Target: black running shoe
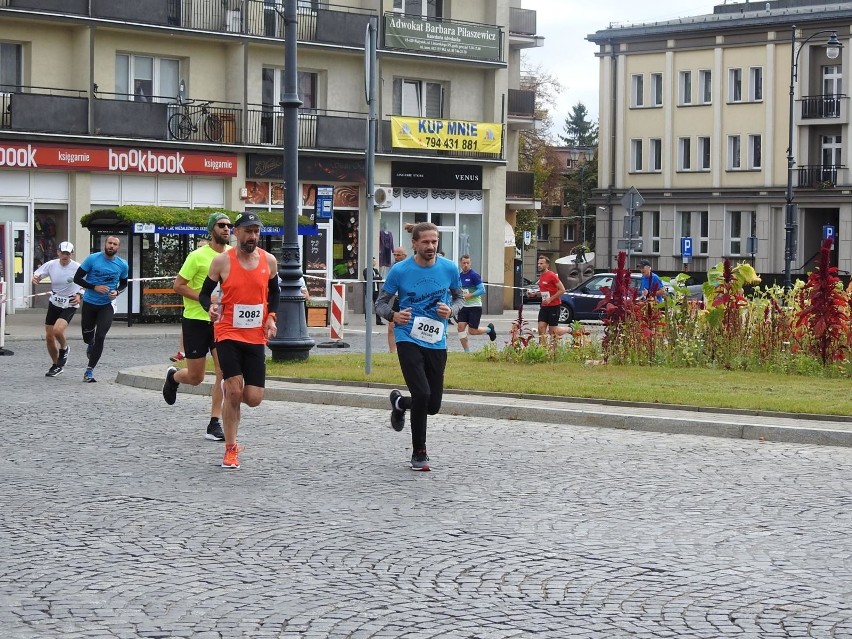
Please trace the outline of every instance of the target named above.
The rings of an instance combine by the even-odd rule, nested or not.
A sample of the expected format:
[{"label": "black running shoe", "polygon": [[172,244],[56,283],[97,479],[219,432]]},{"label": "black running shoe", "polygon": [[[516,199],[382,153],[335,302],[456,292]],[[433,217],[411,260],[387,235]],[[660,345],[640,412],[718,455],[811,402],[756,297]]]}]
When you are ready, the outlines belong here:
[{"label": "black running shoe", "polygon": [[63,367],[57,364],[53,364],[50,368],[45,374],[46,377],[55,377],[63,372]]},{"label": "black running shoe", "polygon": [[60,349],[57,364],[58,367],[63,368],[65,367],[67,363],[70,350],[70,344],[64,349]]},{"label": "black running shoe", "polygon": [[430,471],[429,461],[430,461],[426,449],[421,449],[412,454],[410,465],[411,463],[411,469],[415,471]]},{"label": "black running shoe", "polygon": [[219,420],[214,418],[209,423],[205,436],[206,440],[217,441],[224,441],[225,438],[222,426]]},{"label": "black running shoe", "polygon": [[496,340],[496,331],[493,323],[490,323],[486,326],[490,329],[489,336],[489,337],[492,342]]},{"label": "black running shoe", "polygon": [[403,430],[405,422],[405,410],[397,408],[397,402],[402,396],[401,391],[395,389],[390,392],[391,413],[390,422],[393,429],[398,432]]},{"label": "black running shoe", "polygon": [[178,369],[174,367],[169,367],[162,389],[163,396],[167,404],[172,405],[176,402],[177,392],[179,385],[180,384],[174,381],[174,375]]}]

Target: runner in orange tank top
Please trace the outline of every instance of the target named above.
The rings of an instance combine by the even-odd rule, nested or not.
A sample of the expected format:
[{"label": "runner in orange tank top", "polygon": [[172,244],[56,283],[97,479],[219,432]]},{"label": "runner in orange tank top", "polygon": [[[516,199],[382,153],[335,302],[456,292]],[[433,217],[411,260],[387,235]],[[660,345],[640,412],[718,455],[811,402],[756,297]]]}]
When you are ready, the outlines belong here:
[{"label": "runner in orange tank top", "polygon": [[[214,258],[199,296],[199,302],[210,314],[214,327],[217,351],[224,381],[223,426],[225,437],[225,453],[222,463],[223,468],[240,469],[238,454],[242,448],[237,445],[241,403],[251,407],[259,405],[263,399],[265,382],[266,341],[275,336],[277,330],[276,315],[280,294],[277,272],[277,261],[272,255],[257,247],[262,226],[259,216],[254,213],[242,213],[235,219],[233,232],[237,242],[235,249]],[[211,304],[211,295],[217,284],[221,285],[221,297],[218,304]]]}]

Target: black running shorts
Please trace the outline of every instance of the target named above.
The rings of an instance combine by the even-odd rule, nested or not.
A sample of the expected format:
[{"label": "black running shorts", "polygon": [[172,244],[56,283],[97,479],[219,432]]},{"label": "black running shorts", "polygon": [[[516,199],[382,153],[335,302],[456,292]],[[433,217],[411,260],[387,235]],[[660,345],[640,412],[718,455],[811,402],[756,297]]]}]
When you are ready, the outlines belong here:
[{"label": "black running shorts", "polygon": [[214,339],[214,328],[211,322],[206,320],[192,319],[184,317],[182,321],[183,350],[187,359],[198,359],[204,357],[216,347]]},{"label": "black running shorts", "polygon": [[265,387],[265,369],[266,357],[265,344],[251,344],[235,340],[224,340],[216,343],[218,358],[224,379],[242,375],[245,386]]},{"label": "black running shorts", "polygon": [[66,323],[70,323],[77,309],[74,307],[61,308],[49,302],[47,314],[46,313],[45,325],[53,326],[58,319],[63,319]]}]

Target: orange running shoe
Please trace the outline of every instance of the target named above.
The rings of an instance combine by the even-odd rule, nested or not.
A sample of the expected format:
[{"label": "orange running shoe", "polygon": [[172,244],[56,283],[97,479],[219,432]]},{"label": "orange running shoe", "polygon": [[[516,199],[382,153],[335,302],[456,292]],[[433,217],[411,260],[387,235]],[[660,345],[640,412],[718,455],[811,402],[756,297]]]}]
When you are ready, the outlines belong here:
[{"label": "orange running shoe", "polygon": [[226,445],[224,457],[221,465],[223,468],[234,469],[240,469],[239,454],[243,449],[243,447],[237,444],[232,445]]}]

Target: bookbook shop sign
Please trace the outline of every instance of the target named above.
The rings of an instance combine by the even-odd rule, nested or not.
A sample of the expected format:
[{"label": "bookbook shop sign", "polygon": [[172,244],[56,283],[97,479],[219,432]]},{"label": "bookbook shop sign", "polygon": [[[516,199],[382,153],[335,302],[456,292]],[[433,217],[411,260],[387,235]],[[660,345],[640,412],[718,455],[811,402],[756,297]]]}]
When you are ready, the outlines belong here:
[{"label": "bookbook shop sign", "polygon": [[440,53],[448,56],[490,61],[501,61],[501,28],[486,25],[453,23],[423,20],[418,18],[387,16],[385,20],[384,45],[386,49],[400,49],[428,53]]}]

